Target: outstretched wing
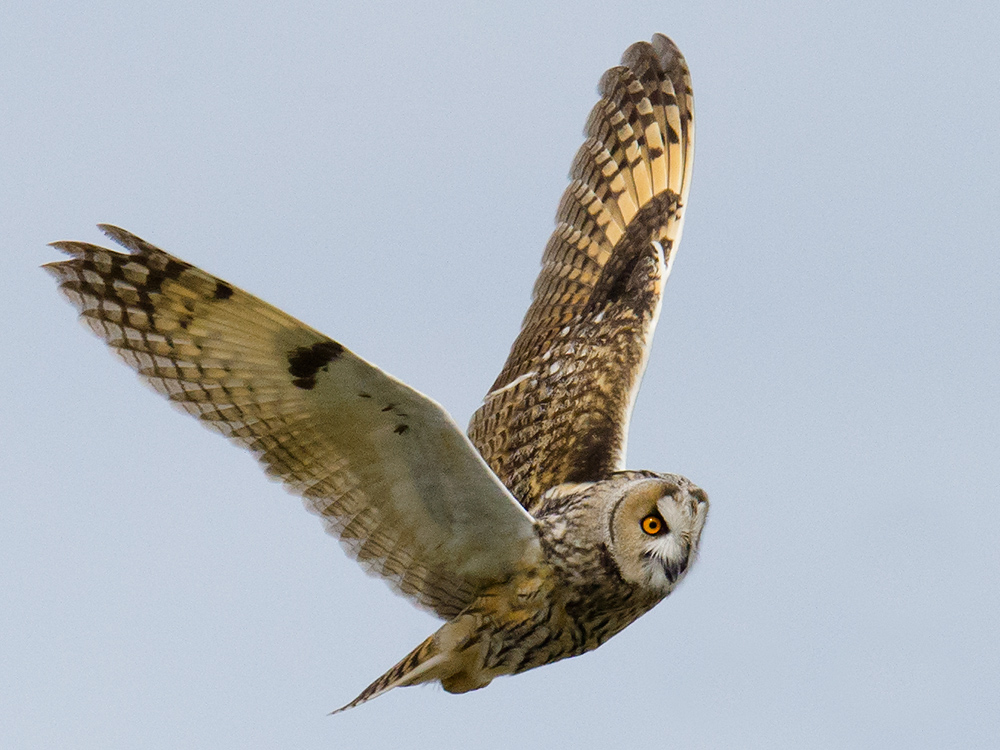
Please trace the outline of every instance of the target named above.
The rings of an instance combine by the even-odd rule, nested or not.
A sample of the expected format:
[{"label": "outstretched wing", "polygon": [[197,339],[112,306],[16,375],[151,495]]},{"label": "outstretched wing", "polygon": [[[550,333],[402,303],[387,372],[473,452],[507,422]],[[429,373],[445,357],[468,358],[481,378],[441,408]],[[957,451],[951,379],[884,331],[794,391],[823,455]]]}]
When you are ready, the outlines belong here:
[{"label": "outstretched wing", "polygon": [[499,477],[529,511],[544,491],[559,483],[598,480],[623,467],[628,423],[646,360],[660,306],[661,294],[681,232],[693,157],[693,101],[688,69],[682,54],[668,38],[657,34],[650,43],[635,43],[624,54],[621,66],[607,70],[598,87],[602,97],[591,113],[584,132],[587,138],[572,164],[569,184],[558,207],[556,228],[546,247],[530,306],[504,368],[469,425],[470,438]]},{"label": "outstretched wing", "polygon": [[377,369],[330,339],[261,300],[171,256],[120,228],[101,226],[107,235],[131,251],[128,255],[76,241],[53,243],[73,259],[46,265],[85,322],[154,388],[201,421],[252,451],[271,474],[287,484],[368,571],[386,578],[396,589],[448,619],[465,607],[482,585],[505,577],[540,554],[532,519],[496,478],[458,427],[438,404]]}]

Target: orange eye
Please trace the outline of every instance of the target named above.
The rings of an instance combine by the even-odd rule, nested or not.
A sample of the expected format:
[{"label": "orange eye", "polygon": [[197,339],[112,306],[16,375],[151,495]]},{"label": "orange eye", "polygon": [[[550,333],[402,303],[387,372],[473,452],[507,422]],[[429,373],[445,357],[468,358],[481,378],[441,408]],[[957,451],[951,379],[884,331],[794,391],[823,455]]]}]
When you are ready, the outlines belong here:
[{"label": "orange eye", "polygon": [[662,519],[657,514],[650,514],[643,518],[641,522],[641,527],[644,532],[649,535],[657,535],[661,533],[665,530],[665,525]]}]

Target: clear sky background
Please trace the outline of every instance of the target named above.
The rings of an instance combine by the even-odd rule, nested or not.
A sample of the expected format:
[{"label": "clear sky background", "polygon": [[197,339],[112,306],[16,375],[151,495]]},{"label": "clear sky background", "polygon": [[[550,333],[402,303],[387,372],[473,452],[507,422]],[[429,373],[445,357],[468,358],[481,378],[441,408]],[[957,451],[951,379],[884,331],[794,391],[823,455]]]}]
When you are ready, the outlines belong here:
[{"label": "clear sky background", "polygon": [[[631,745],[684,748],[983,748],[1000,746],[1000,268],[999,5],[995,2],[656,2],[641,3],[396,3],[124,2],[7,4],[0,28],[0,296],[4,325],[0,389],[0,748],[604,748]],[[713,504],[698,564],[679,591],[598,651],[454,697],[436,688],[399,690],[339,717],[326,717],[436,628],[438,622],[360,571],[291,495],[266,480],[251,458],[161,402],[83,330],[38,264],[60,257],[44,243],[60,239],[101,240],[94,223],[114,222],[291,312],[442,403],[464,424],[495,377],[517,331],[599,77],[631,43],[660,31],[676,39],[693,69],[698,143],[690,210],[630,435],[629,467],[681,472],[708,490]]]}]

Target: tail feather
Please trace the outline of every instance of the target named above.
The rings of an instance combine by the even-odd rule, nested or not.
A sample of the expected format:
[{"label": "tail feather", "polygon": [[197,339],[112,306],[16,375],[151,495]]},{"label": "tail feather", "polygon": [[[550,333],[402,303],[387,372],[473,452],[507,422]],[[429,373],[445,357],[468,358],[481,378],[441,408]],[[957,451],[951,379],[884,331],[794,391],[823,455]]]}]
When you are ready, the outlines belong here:
[{"label": "tail feather", "polygon": [[412,685],[439,679],[442,675],[434,670],[448,659],[448,653],[440,650],[434,643],[434,637],[431,636],[395,665],[366,688],[351,702],[331,712],[330,715],[338,714],[373,699],[396,687]]}]

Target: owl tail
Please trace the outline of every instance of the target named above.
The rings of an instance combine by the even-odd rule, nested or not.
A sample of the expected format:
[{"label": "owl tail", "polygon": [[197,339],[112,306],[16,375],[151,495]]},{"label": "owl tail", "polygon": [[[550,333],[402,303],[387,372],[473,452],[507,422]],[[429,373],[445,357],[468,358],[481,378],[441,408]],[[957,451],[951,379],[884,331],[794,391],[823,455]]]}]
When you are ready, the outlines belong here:
[{"label": "owl tail", "polygon": [[364,703],[394,688],[436,681],[440,681],[445,690],[452,693],[460,693],[484,687],[491,681],[495,674],[483,669],[487,642],[481,636],[479,617],[466,614],[460,616],[444,625],[397,664],[371,684],[354,700],[330,714],[336,714]]},{"label": "owl tail", "polygon": [[449,653],[441,651],[435,643],[435,637],[430,636],[402,660],[366,688],[352,701],[344,706],[333,711],[330,715],[336,714],[357,706],[381,695],[394,688],[432,681],[441,677],[439,667],[445,665],[449,658]]}]

